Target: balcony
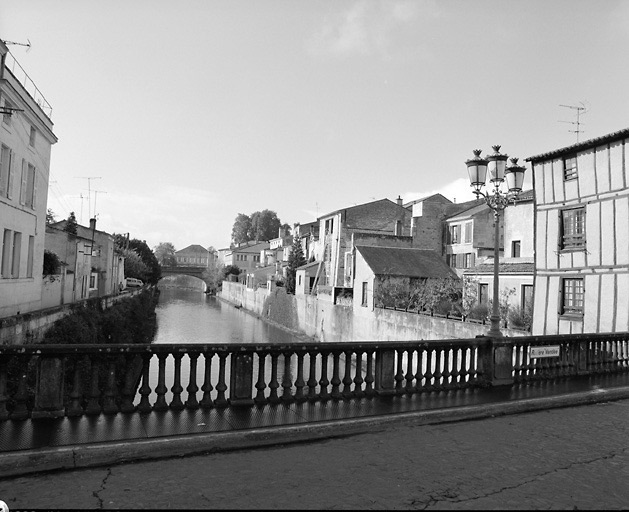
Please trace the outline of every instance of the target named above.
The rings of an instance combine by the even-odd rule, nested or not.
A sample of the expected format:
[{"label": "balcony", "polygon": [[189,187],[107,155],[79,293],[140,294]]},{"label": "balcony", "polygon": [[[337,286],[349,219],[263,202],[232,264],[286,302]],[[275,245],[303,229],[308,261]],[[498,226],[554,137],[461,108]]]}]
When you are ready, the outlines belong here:
[{"label": "balcony", "polygon": [[52,107],[32,80],[10,52],[7,52],[5,59],[5,69],[9,71],[22,86],[26,92],[39,107],[46,117],[50,120],[52,113]]}]

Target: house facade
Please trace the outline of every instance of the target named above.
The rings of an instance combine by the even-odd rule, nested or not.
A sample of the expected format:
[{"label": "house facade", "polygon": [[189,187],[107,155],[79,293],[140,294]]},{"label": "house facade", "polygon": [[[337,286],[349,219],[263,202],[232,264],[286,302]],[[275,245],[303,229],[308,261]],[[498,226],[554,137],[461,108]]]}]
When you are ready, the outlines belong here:
[{"label": "house facade", "polygon": [[[508,207],[501,213],[501,255],[499,263],[499,284],[502,300],[507,301],[512,309],[531,309],[533,304],[534,269],[534,192],[530,190],[521,193],[517,203]],[[468,232],[476,227],[482,226],[483,238],[487,238],[491,231],[491,241],[486,240],[474,247],[474,243],[471,244],[473,263],[461,270],[460,260],[453,261],[462,252],[456,250],[457,244],[452,245],[451,254],[458,254],[450,257],[449,264],[455,263],[458,274],[463,276],[469,283],[464,288],[465,293],[474,295],[478,302],[486,304],[493,299],[493,247],[487,247],[487,243],[493,243],[493,211],[492,218],[483,218],[482,223],[474,222],[474,218],[465,221],[459,231],[465,233],[464,242]],[[461,263],[466,263],[464,258]]]},{"label": "house facade", "polygon": [[214,262],[215,254],[210,252],[209,250],[198,244],[194,244],[175,252],[175,257],[177,265],[184,266],[208,267]]},{"label": "house facade", "polygon": [[629,331],[629,195],[626,146],[629,139],[629,128],[607,135],[528,158],[532,165],[535,196],[535,252],[536,274],[535,281],[533,334],[591,333]]},{"label": "house facade", "polygon": [[353,293],[353,306],[355,311],[365,308],[369,311],[373,311],[376,306],[376,297],[378,293],[378,288],[385,285],[385,281],[389,284],[411,285],[416,282],[431,279],[437,279],[458,278],[455,272],[447,266],[440,255],[434,251],[409,248],[362,246],[356,246]]},{"label": "house facade", "polygon": [[351,273],[354,246],[359,243],[357,239],[362,239],[362,245],[379,245],[384,246],[401,245],[410,247],[412,243],[411,230],[411,211],[403,206],[400,198],[396,203],[386,198],[332,212],[319,218],[319,232],[320,242],[318,246],[319,252],[314,259],[323,262],[322,274],[316,284],[334,288],[350,288],[354,285]]},{"label": "house facade", "polygon": [[224,266],[234,265],[244,271],[249,271],[261,266],[262,258],[266,251],[270,250],[270,246],[269,242],[246,242],[248,243],[239,244],[224,251],[223,256]]},{"label": "house facade", "polygon": [[0,318],[41,309],[42,278],[47,200],[51,146],[58,141],[53,131],[50,107],[38,89],[13,57],[4,43],[0,41],[0,245]]}]

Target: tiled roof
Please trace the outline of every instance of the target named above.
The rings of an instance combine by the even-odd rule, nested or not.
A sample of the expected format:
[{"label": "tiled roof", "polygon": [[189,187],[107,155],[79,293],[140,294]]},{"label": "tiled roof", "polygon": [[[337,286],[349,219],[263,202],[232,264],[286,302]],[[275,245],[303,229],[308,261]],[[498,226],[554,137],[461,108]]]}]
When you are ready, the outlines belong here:
[{"label": "tiled roof", "polygon": [[205,253],[209,252],[208,250],[200,245],[196,244],[194,244],[182,249],[175,251],[175,254],[204,252]]},{"label": "tiled roof", "polygon": [[606,143],[612,141],[618,140],[629,137],[629,127],[606,135],[581,142],[562,148],[548,152],[526,158],[525,161],[530,162],[534,162],[542,160],[546,160],[561,155],[573,153],[595,147]]},{"label": "tiled roof", "polygon": [[[533,274],[534,270],[534,263],[530,262],[509,263],[499,262],[499,274]],[[474,274],[493,274],[494,270],[494,266],[493,263],[484,263],[468,269],[464,273],[465,275]]]},{"label": "tiled roof", "polygon": [[356,248],[376,275],[384,275],[427,278],[437,278],[456,277],[456,275],[435,251],[406,248],[377,247],[369,246],[357,246]]}]

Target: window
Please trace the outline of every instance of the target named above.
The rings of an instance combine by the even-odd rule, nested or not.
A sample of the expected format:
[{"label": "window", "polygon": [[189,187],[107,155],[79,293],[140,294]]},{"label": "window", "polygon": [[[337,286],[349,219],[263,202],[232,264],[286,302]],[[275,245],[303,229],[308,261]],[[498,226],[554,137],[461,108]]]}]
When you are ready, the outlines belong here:
[{"label": "window", "polygon": [[575,155],[570,157],[564,158],[564,181],[572,180],[577,178],[577,160]]},{"label": "window", "polygon": [[10,197],[11,195],[10,191],[11,187],[11,151],[6,145],[1,145],[0,156],[0,196],[6,197]]},{"label": "window", "polygon": [[518,258],[520,257],[520,253],[521,243],[520,241],[514,241],[516,240],[512,241],[511,254],[512,258]]},{"label": "window", "polygon": [[11,276],[14,278],[18,278],[19,274],[21,258],[21,242],[22,234],[19,232],[13,232],[13,248],[12,261]]},{"label": "window", "polygon": [[566,278],[562,280],[562,287],[561,314],[568,315],[583,316],[584,292],[584,284],[582,278]]},{"label": "window", "polygon": [[[7,126],[11,126],[11,114],[7,113],[6,112],[3,116],[3,123],[7,125]],[[11,101],[5,99],[4,107],[7,111],[8,110],[16,107],[15,106]]]},{"label": "window", "polygon": [[12,231],[6,228],[3,233],[2,256],[0,264],[0,273],[3,278],[10,278],[11,260],[11,251]]},{"label": "window", "polygon": [[472,222],[468,222],[463,226],[465,227],[464,232],[464,243],[471,243],[472,241],[472,234],[473,224]]},{"label": "window", "polygon": [[460,241],[460,230],[461,226],[459,225],[454,225],[449,227],[449,243],[452,244],[458,244]]},{"label": "window", "polygon": [[361,306],[366,307],[368,306],[368,283],[363,281],[362,286],[362,299]]},{"label": "window", "polygon": [[522,285],[521,298],[521,309],[525,310],[532,305],[533,297],[533,285]]},{"label": "window", "polygon": [[34,240],[35,240],[34,236],[29,236],[28,250],[27,259],[27,275],[28,279],[33,277],[33,270],[34,248]]},{"label": "window", "polygon": [[480,305],[481,304],[488,304],[489,296],[489,285],[485,283],[481,283],[480,285],[479,283],[479,294],[478,296]]},{"label": "window", "polygon": [[585,207],[566,210],[561,211],[561,232],[560,249],[581,249],[585,247]]},{"label": "window", "polygon": [[469,268],[474,267],[475,260],[474,255],[473,253],[466,253],[464,256],[464,268]]},{"label": "window", "polygon": [[448,265],[452,268],[456,268],[456,254],[447,254],[446,257],[446,261]]},{"label": "window", "polygon": [[34,147],[35,145],[36,134],[36,130],[35,127],[31,126],[30,129],[29,142],[29,146]]}]

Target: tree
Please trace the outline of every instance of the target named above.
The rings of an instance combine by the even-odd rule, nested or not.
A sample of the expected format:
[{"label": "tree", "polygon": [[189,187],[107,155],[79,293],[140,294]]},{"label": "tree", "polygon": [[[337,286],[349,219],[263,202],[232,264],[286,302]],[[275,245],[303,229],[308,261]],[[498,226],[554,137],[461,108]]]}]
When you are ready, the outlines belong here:
[{"label": "tree", "polygon": [[[117,234],[113,234],[116,249],[124,253],[125,248],[135,251],[146,267],[146,273],[145,279],[138,277],[137,278],[142,280],[147,283],[155,285],[161,277],[161,268],[159,263],[153,252],[148,246],[145,241],[134,239],[129,240],[128,235]],[[127,267],[125,264],[125,274],[129,277],[137,277],[132,275],[127,275],[126,272]]]},{"label": "tree", "polygon": [[278,237],[279,230],[282,225],[275,211],[266,209],[259,212],[254,212],[251,216],[252,239],[258,241],[267,241]]},{"label": "tree", "polygon": [[229,275],[233,274],[237,276],[241,274],[241,270],[238,266],[232,265],[228,265],[223,268],[222,271],[224,279],[227,279]]},{"label": "tree", "polygon": [[63,230],[73,235],[77,235],[77,221],[74,212],[70,212],[70,214],[67,220],[66,224]]},{"label": "tree", "polygon": [[163,266],[175,266],[177,265],[175,254],[176,250],[174,246],[171,242],[160,242],[154,249],[154,253],[159,263]]},{"label": "tree", "polygon": [[149,268],[135,250],[129,249],[121,249],[121,252],[125,259],[124,265],[125,277],[132,277],[141,280],[145,282],[149,282],[151,277],[151,273]]},{"label": "tree", "polygon": [[250,238],[251,232],[251,218],[247,215],[239,213],[235,220],[232,231],[232,242],[235,244],[239,244],[247,242],[252,239]]},{"label": "tree", "polygon": [[56,216],[52,209],[48,207],[46,215],[46,221],[45,219],[46,224],[51,224],[55,222],[56,220]]},{"label": "tree", "polygon": [[214,293],[221,288],[225,275],[223,265],[215,259],[213,259],[208,267],[204,270],[202,274],[202,278],[206,284],[208,290],[212,293]]},{"label": "tree", "polygon": [[296,280],[296,269],[306,264],[306,259],[304,255],[301,243],[301,237],[295,236],[291,247],[291,251],[288,260],[286,280],[286,293],[295,294]]}]

